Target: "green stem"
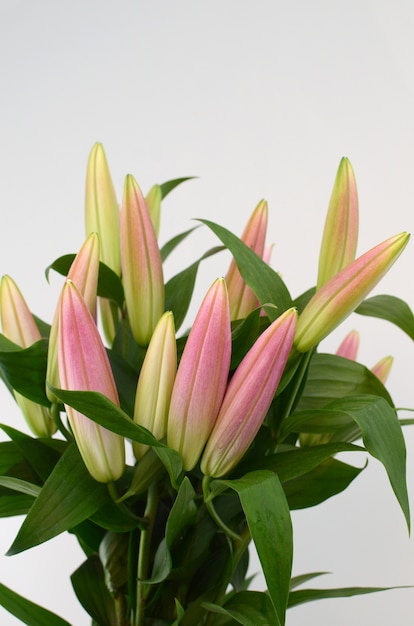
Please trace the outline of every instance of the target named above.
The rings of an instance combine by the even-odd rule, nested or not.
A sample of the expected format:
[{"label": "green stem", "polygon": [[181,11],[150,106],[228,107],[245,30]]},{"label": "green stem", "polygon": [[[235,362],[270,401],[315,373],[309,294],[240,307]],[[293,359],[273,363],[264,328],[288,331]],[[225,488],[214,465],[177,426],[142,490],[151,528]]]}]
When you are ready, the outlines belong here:
[{"label": "green stem", "polygon": [[59,405],[57,402],[53,402],[50,407],[50,414],[58,429],[60,431],[67,441],[73,441],[73,437],[71,433],[64,425],[62,421],[60,416]]},{"label": "green stem", "polygon": [[[232,543],[232,550],[233,554],[232,561],[232,568],[230,576],[225,577],[221,584],[221,588],[213,601],[216,605],[222,606],[229,584],[240,561],[251,540],[251,535],[247,523],[246,523],[237,541]],[[218,615],[213,612],[209,613],[205,622],[206,626],[213,626],[216,618]]]},{"label": "green stem", "polygon": [[204,475],[202,485],[205,505],[210,515],[217,525],[231,540],[236,542],[240,541],[239,535],[229,528],[223,521],[219,516],[215,510],[209,490],[210,477]]},{"label": "green stem", "polygon": [[157,486],[154,482],[148,489],[147,503],[144,516],[147,522],[147,527],[141,531],[139,547],[137,575],[136,609],[134,626],[144,626],[145,622],[145,614],[146,602],[151,586],[144,582],[148,577],[149,573],[150,551],[152,534],[158,503],[158,490]]}]

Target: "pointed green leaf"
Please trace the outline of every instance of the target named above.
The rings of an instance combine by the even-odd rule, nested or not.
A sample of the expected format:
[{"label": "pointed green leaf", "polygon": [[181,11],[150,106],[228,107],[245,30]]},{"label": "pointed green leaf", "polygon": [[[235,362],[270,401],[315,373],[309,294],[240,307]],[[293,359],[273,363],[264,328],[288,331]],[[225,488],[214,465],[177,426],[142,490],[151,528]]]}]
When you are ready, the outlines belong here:
[{"label": "pointed green leaf", "polygon": [[210,603],[204,603],[204,606],[213,612],[229,616],[238,623],[244,626],[268,626],[275,623],[276,618],[273,606],[269,597],[266,593],[254,591],[243,591],[234,595],[226,601],[223,607]]},{"label": "pointed green leaf", "polygon": [[[97,293],[98,296],[112,300],[121,308],[123,307],[124,299],[124,295],[122,283],[120,277],[109,267],[100,261],[99,265],[99,269]],[[52,269],[58,273],[66,277],[77,254],[68,254],[60,257],[47,267],[45,271],[46,279],[49,280],[49,274]]]},{"label": "pointed green leaf", "polygon": [[358,595],[362,595],[384,591],[403,588],[410,588],[398,586],[399,587],[357,587],[325,589],[308,589],[293,591],[289,597],[289,608],[308,602],[313,601],[326,599],[350,597]]},{"label": "pointed green leaf", "polygon": [[151,578],[148,582],[153,583],[159,583],[167,578],[172,568],[172,559],[171,552],[175,543],[182,532],[186,527],[194,523],[197,513],[197,508],[194,500],[196,495],[188,477],[185,477],[181,484],[166,524],[165,536],[159,546],[155,556],[153,570]]},{"label": "pointed green leaf", "polygon": [[377,295],[366,300],[356,309],[356,313],[366,316],[375,317],[386,320],[396,325],[408,335],[412,339],[414,339],[414,314],[406,302],[394,296],[386,295]]},{"label": "pointed green leaf", "polygon": [[195,230],[200,226],[196,226],[175,236],[165,243],[161,249],[160,252],[163,263],[175,248],[183,241]]},{"label": "pointed green leaf", "polygon": [[[0,425],[0,427],[10,438],[25,460],[26,460],[35,476],[43,483],[47,478],[53,469],[62,454],[69,444],[65,441],[50,438],[38,439],[27,435],[16,430],[9,426],[4,425]],[[14,477],[25,478],[22,475],[13,473]]]},{"label": "pointed green leaf", "polygon": [[5,495],[0,497],[0,518],[9,517],[27,514],[33,503],[33,497],[25,495]]},{"label": "pointed green leaf", "polygon": [[8,553],[9,555],[16,554],[46,541],[75,526],[95,513],[109,498],[106,486],[95,481],[88,473],[75,444],[72,444],[65,452],[58,462],[47,480],[24,521]]},{"label": "pointed green leaf", "polygon": [[9,441],[5,442],[0,442],[0,475],[3,475],[5,473],[15,465],[23,460],[24,458],[17,447],[13,441]]},{"label": "pointed green leaf", "polygon": [[297,412],[283,422],[281,432],[282,439],[292,432],[333,433],[333,440],[352,441],[362,436],[367,451],[384,465],[392,487],[406,519],[408,527],[410,526],[410,516],[406,480],[406,452],[404,439],[398,417],[395,411],[384,398],[370,395],[362,395],[335,400],[324,408],[320,409]]},{"label": "pointed green leaf", "polygon": [[114,599],[110,593],[105,583],[104,571],[99,557],[96,554],[91,556],[72,574],[71,579],[74,590],[79,601],[83,607],[99,626],[115,626],[119,623]]},{"label": "pointed green leaf", "polygon": [[264,470],[250,473],[238,480],[228,481],[220,481],[238,493],[255,546],[261,563],[276,616],[274,624],[278,626],[283,626],[285,622],[285,614],[289,592],[293,552],[293,543],[291,519],[288,504],[281,484],[277,476],[271,472]]},{"label": "pointed green leaf", "polygon": [[291,510],[301,509],[315,506],[346,489],[350,484],[361,472],[365,468],[358,468],[334,459],[330,458],[321,463],[309,472],[289,481],[283,483],[284,490]]},{"label": "pointed green leaf", "polygon": [[365,452],[364,448],[356,445],[344,442],[335,442],[303,448],[297,447],[293,447],[289,450],[280,452],[267,456],[259,461],[262,469],[267,469],[276,473],[282,482],[292,480],[306,474],[331,457],[341,452],[350,452],[354,451]]},{"label": "pointed green leaf", "polygon": [[45,384],[48,344],[47,340],[42,339],[27,348],[23,349],[7,339],[4,335],[0,335],[0,370],[1,376],[8,386],[11,387],[26,397],[39,404],[46,406],[50,405],[45,392]]},{"label": "pointed green leaf", "polygon": [[32,483],[20,479],[7,476],[0,476],[0,485],[7,488],[30,496],[37,497],[41,491],[41,487]]},{"label": "pointed green leaf", "polygon": [[156,439],[147,429],[134,423],[132,419],[120,408],[102,394],[88,391],[69,391],[51,387],[54,394],[63,402],[71,406],[95,422],[116,433],[127,438],[153,447],[159,457],[169,473],[173,486],[177,488],[182,479],[183,473],[182,459],[178,453]]},{"label": "pointed green leaf", "polygon": [[203,254],[199,259],[184,270],[170,279],[165,286],[165,310],[171,310],[174,314],[174,320],[176,331],[180,328],[188,311],[192,296],[199,265],[201,261],[221,251],[223,247],[216,247]]},{"label": "pointed green leaf", "polygon": [[163,183],[159,185],[161,189],[162,198],[164,199],[171,191],[179,185],[189,180],[192,180],[196,178],[198,178],[194,176],[189,176],[191,177],[184,177],[170,180]]},{"label": "pointed green leaf", "polygon": [[68,622],[62,618],[42,607],[32,602],[16,593],[2,584],[0,584],[0,605],[17,618],[24,624],[28,626],[71,626]]},{"label": "pointed green leaf", "polygon": [[348,396],[367,394],[384,397],[391,406],[393,402],[387,390],[377,377],[367,368],[359,363],[339,356],[330,354],[315,353],[310,362],[305,386],[299,402],[297,406],[297,410],[320,408],[335,400]]},{"label": "pointed green leaf", "polygon": [[221,240],[225,246],[229,249],[235,260],[239,270],[245,282],[253,291],[261,304],[273,304],[278,308],[273,310],[269,309],[266,314],[273,322],[279,315],[292,306],[292,300],[285,284],[277,273],[237,237],[225,228],[207,220],[199,220],[210,228]]}]

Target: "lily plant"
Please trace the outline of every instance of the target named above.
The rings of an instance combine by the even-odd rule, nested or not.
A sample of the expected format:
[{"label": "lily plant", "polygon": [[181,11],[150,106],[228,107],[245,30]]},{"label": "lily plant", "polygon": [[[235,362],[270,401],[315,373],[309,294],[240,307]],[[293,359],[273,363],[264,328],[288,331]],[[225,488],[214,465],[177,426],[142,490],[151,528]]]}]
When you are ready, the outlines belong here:
[{"label": "lily plant", "polygon": [[[191,238],[194,228],[158,243],[165,197],[188,177],[154,185],[144,194],[134,176],[127,174],[119,205],[102,143],[93,146],[86,169],[85,240],[79,242],[78,253],[63,254],[46,269],[64,277],[51,325],[35,316],[13,279],[5,274],[0,285],[0,375],[26,420],[31,436],[16,428],[2,427],[9,440],[0,443],[0,507],[5,516],[24,515],[24,521],[7,554],[22,553],[68,530],[84,551],[84,560],[71,575],[74,592],[95,626],[231,626],[286,625],[287,609],[311,600],[379,591],[377,587],[312,590],[305,585],[316,573],[292,577],[293,537],[291,510],[316,506],[346,489],[362,470],[336,457],[341,451],[375,458],[382,463],[406,523],[410,527],[403,428],[414,420],[402,419],[385,385],[393,359],[388,355],[370,369],[358,362],[359,331],[347,334],[334,355],[324,351],[323,340],[349,316],[369,315],[394,324],[413,341],[414,315],[408,304],[392,295],[369,295],[407,247],[410,235],[403,231],[358,254],[359,207],[355,175],[348,158],[341,159],[328,208],[314,286],[294,298],[279,273],[270,264],[267,201],[261,200],[248,218],[240,238],[224,226],[200,218],[200,224],[217,236],[219,244],[166,280],[164,262]],[[0,584],[0,604],[27,625],[69,626],[65,617],[37,605]],[[200,263],[225,248],[232,254],[229,266],[203,286],[196,281]],[[256,589],[249,568],[249,546],[254,543],[267,587]],[[198,293],[203,293],[186,330],[180,330]]]}]

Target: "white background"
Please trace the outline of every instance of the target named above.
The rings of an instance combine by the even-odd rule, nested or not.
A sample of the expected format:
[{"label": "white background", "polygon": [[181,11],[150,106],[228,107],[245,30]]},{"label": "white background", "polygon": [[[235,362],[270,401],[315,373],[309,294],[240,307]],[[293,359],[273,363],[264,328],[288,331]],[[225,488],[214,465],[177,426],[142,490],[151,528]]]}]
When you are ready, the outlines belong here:
[{"label": "white background", "polygon": [[[359,253],[400,231],[413,229],[414,116],[414,9],[411,1],[259,0],[162,1],[48,0],[0,0],[0,269],[15,278],[33,311],[50,322],[60,282],[56,276],[48,286],[42,270],[59,255],[78,250],[84,238],[83,213],[85,169],[88,153],[95,141],[103,141],[120,199],[124,175],[132,172],[145,192],[153,183],[191,174],[200,177],[176,190],[164,203],[161,243],[190,226],[192,218],[205,217],[240,233],[255,204],[264,196],[270,207],[269,241],[275,242],[272,261],[295,296],[314,284],[322,227],[337,166],[343,154],[350,158],[357,176],[361,209]],[[315,582],[315,586],[414,585],[414,548],[382,467],[373,460],[346,492],[316,508],[294,513],[295,543],[294,574],[327,570],[334,573]],[[23,555],[0,558],[0,581],[63,616],[75,626],[90,624],[70,588],[69,574],[83,561],[73,537],[60,537]],[[288,612],[287,626],[365,624],[412,626],[414,590],[408,589],[350,599],[312,603]],[[387,353],[396,356],[389,387],[397,406],[413,406],[413,343],[400,330],[376,320],[353,316],[323,344],[333,352],[348,329],[357,328],[361,333],[360,361],[370,366]],[[413,242],[376,291],[403,297],[413,306]],[[168,277],[188,264],[217,240],[203,228],[176,253],[167,267]],[[224,254],[206,262],[200,272],[194,307],[215,277],[226,273],[228,258]],[[0,421],[25,429],[5,386],[0,395]],[[0,553],[7,551],[23,519],[1,520]],[[409,490],[414,503],[414,434],[407,429]],[[1,625],[12,626],[18,622],[0,610]],[[365,457],[351,459],[363,466]]]}]

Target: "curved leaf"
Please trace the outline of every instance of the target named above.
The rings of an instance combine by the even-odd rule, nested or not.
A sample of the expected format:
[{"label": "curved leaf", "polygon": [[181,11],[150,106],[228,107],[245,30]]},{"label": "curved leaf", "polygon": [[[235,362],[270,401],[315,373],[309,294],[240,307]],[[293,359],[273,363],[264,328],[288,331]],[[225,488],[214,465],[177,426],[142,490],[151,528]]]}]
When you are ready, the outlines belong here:
[{"label": "curved leaf", "polygon": [[165,286],[165,310],[171,310],[174,314],[174,319],[176,330],[180,328],[188,311],[192,296],[199,265],[201,261],[221,251],[223,247],[215,247],[205,253],[195,262],[168,281]]},{"label": "curved leaf", "polygon": [[[124,293],[121,279],[113,270],[102,262],[99,262],[99,269],[97,295],[114,301],[121,308],[123,307],[124,299]],[[60,257],[47,267],[45,271],[46,279],[48,280],[49,274],[52,269],[58,273],[66,277],[77,254],[68,254]]]},{"label": "curved leaf", "polygon": [[98,424],[122,436],[152,447],[160,458],[169,473],[173,486],[178,488],[183,476],[182,460],[179,454],[155,438],[147,429],[134,423],[132,419],[119,407],[102,394],[88,391],[69,391],[51,387],[54,394],[63,402],[74,408]]},{"label": "curved leaf", "polygon": [[45,392],[45,385],[48,347],[48,341],[45,339],[41,339],[27,348],[23,349],[7,339],[4,335],[0,335],[0,375],[10,389],[12,388],[31,400],[39,404],[46,406],[50,405]]},{"label": "curved leaf", "polygon": [[53,626],[71,626],[67,621],[46,609],[32,602],[13,591],[0,583],[0,605],[4,607],[7,611],[19,619],[20,621],[28,626]]},{"label": "curved leaf", "polygon": [[406,302],[394,296],[386,295],[377,295],[366,300],[356,309],[356,313],[366,316],[375,317],[386,320],[396,325],[407,334],[410,338],[414,340],[414,314]]},{"label": "curved leaf", "polygon": [[275,304],[276,309],[269,309],[266,311],[269,318],[272,321],[292,306],[292,300],[286,285],[277,273],[237,237],[227,229],[210,221],[201,219],[200,221],[209,227],[221,240],[225,246],[229,249],[235,260],[239,270],[245,282],[253,291],[261,304]]},{"label": "curved leaf", "polygon": [[384,591],[395,589],[410,588],[399,586],[397,587],[355,587],[343,588],[321,589],[307,589],[294,591],[290,593],[288,607],[291,608],[300,604],[313,601],[326,599],[350,597],[358,595],[362,595]]},{"label": "curved leaf", "polygon": [[276,618],[273,606],[269,596],[265,592],[251,591],[243,591],[234,595],[226,601],[223,607],[209,603],[204,603],[204,606],[213,612],[229,616],[238,623],[244,626],[268,626],[275,623]]},{"label": "curved leaf", "polygon": [[250,473],[238,480],[224,480],[216,481],[224,484],[238,493],[246,518],[263,570],[271,600],[275,611],[275,619],[273,623],[278,626],[283,626],[285,622],[285,613],[288,599],[293,555],[293,541],[291,520],[288,504],[281,484],[276,474],[264,470]]},{"label": "curved leaf", "polygon": [[95,513],[109,498],[106,486],[95,481],[88,473],[75,444],[72,444],[61,457],[47,480],[24,521],[7,555],[13,555],[40,544],[75,526]]},{"label": "curved leaf", "polygon": [[333,401],[344,397],[365,394],[369,394],[382,397],[393,407],[393,402],[386,388],[381,382],[369,369],[357,362],[336,355],[317,353],[312,356],[308,369],[306,383],[297,407],[297,411],[308,409],[321,408]]},{"label": "curved leaf", "polygon": [[165,243],[161,249],[160,252],[163,263],[171,253],[182,241],[186,239],[188,235],[198,228],[200,226],[196,226],[175,236]]},{"label": "curved leaf", "polygon": [[162,198],[164,199],[171,191],[184,182],[198,178],[195,176],[192,176],[188,177],[184,177],[170,180],[163,183],[159,185],[161,190]]},{"label": "curved leaf", "polygon": [[282,438],[293,432],[333,433],[333,440],[351,441],[362,436],[366,450],[384,465],[392,487],[406,519],[408,527],[410,527],[410,515],[406,481],[406,452],[405,443],[398,417],[395,411],[384,398],[370,395],[347,397],[335,401],[321,409],[302,411],[294,414],[282,423]]}]

